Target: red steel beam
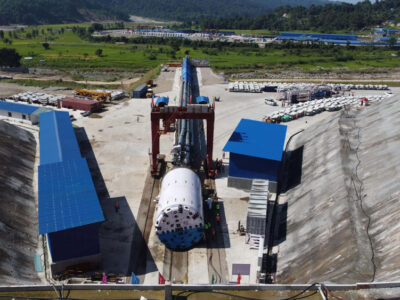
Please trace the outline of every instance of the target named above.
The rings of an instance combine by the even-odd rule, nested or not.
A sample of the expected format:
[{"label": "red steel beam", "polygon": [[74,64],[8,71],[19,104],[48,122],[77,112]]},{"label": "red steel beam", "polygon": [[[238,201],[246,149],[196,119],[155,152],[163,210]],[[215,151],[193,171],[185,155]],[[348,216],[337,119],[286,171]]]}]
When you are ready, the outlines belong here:
[{"label": "red steel beam", "polygon": [[[158,162],[157,158],[160,151],[160,135],[169,131],[169,126],[178,119],[202,119],[207,121],[207,164],[209,176],[214,176],[213,161],[213,145],[214,129],[215,113],[213,107],[208,107],[208,112],[188,112],[188,107],[166,107],[162,108],[153,106],[151,114],[152,142],[152,175],[157,175]],[[160,131],[160,120],[162,120],[165,127],[163,131]]]}]

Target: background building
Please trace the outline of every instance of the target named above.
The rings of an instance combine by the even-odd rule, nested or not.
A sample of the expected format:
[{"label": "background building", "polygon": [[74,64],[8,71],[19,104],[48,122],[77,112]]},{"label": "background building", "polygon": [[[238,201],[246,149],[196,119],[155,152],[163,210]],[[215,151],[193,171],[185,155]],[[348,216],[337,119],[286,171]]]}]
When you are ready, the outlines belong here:
[{"label": "background building", "polygon": [[23,104],[1,100],[0,101],[0,116],[8,117],[22,120],[26,120],[30,121],[31,119],[31,115],[40,107],[29,105]]}]

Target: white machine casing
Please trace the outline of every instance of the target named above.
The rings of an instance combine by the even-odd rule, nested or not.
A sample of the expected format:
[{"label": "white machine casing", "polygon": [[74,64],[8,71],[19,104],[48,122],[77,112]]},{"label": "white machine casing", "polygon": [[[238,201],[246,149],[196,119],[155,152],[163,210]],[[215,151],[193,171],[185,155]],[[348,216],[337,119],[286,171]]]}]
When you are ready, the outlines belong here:
[{"label": "white machine casing", "polygon": [[156,234],[163,234],[181,230],[200,228],[204,227],[204,221],[202,201],[201,183],[197,174],[188,168],[181,167],[173,169],[166,174],[162,182],[156,216]]}]

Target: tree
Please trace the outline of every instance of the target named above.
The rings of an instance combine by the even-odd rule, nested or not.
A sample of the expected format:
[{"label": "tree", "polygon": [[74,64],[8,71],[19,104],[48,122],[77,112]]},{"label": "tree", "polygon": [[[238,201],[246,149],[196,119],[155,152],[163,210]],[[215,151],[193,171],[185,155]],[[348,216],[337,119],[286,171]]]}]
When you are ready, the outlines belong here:
[{"label": "tree", "polygon": [[157,58],[157,56],[152,52],[150,52],[149,59],[150,60],[156,60]]},{"label": "tree", "polygon": [[49,43],[45,42],[42,44],[42,45],[45,50],[48,50],[50,47]]},{"label": "tree", "polygon": [[102,31],[104,28],[102,24],[98,23],[93,23],[88,29],[89,33],[91,33],[91,34],[96,31]]},{"label": "tree", "polygon": [[0,30],[0,39],[4,39],[4,31]]},{"label": "tree", "polygon": [[20,65],[20,61],[22,57],[17,53],[15,49],[3,48],[1,49],[0,50],[0,66],[17,67],[21,66]]},{"label": "tree", "polygon": [[99,58],[100,56],[101,58],[103,51],[102,49],[97,49],[95,52],[95,56],[96,54]]},{"label": "tree", "polygon": [[397,39],[394,37],[392,37],[389,39],[389,43],[390,47],[394,47],[396,45]]}]

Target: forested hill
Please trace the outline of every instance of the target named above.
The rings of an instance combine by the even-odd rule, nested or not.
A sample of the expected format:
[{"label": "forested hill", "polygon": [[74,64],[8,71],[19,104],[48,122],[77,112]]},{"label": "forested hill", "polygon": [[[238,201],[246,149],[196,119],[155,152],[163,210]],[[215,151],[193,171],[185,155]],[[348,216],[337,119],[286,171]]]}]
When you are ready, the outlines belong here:
[{"label": "forested hill", "polygon": [[108,20],[128,20],[129,15],[134,15],[167,20],[187,21],[207,17],[219,17],[230,18],[238,16],[244,16],[255,17],[269,12],[281,5],[298,5],[309,6],[312,4],[318,4],[327,3],[327,0],[211,0],[0,0],[0,24],[4,25],[9,24],[48,24]]},{"label": "forested hill", "polygon": [[282,5],[289,5],[296,6],[300,5],[308,7],[313,4],[324,4],[329,2],[326,0],[239,0],[151,0],[98,0],[104,3],[109,3],[116,7],[124,8],[125,11],[129,11],[131,14],[153,18],[157,18],[169,20],[188,21],[204,17],[225,17],[248,16],[253,17],[267,13]]},{"label": "forested hill", "polygon": [[68,23],[89,21],[112,20],[128,20],[130,16],[121,10],[113,8],[111,5],[102,4],[101,1],[95,0],[0,0],[0,25],[17,24],[23,24],[27,25],[38,24],[47,24]]},{"label": "forested hill", "polygon": [[339,4],[317,5],[308,8],[287,6],[277,8],[272,12],[256,17],[222,18],[206,18],[196,21],[197,25],[202,28],[207,28],[220,29],[224,28],[239,29],[266,29],[274,31],[299,30],[311,30],[315,31],[328,32],[340,30],[361,30],[368,27],[380,25],[385,21],[392,20],[396,23],[400,22],[399,16],[400,8],[400,0],[381,0],[374,3],[367,1],[360,2],[356,4],[343,3]]}]

